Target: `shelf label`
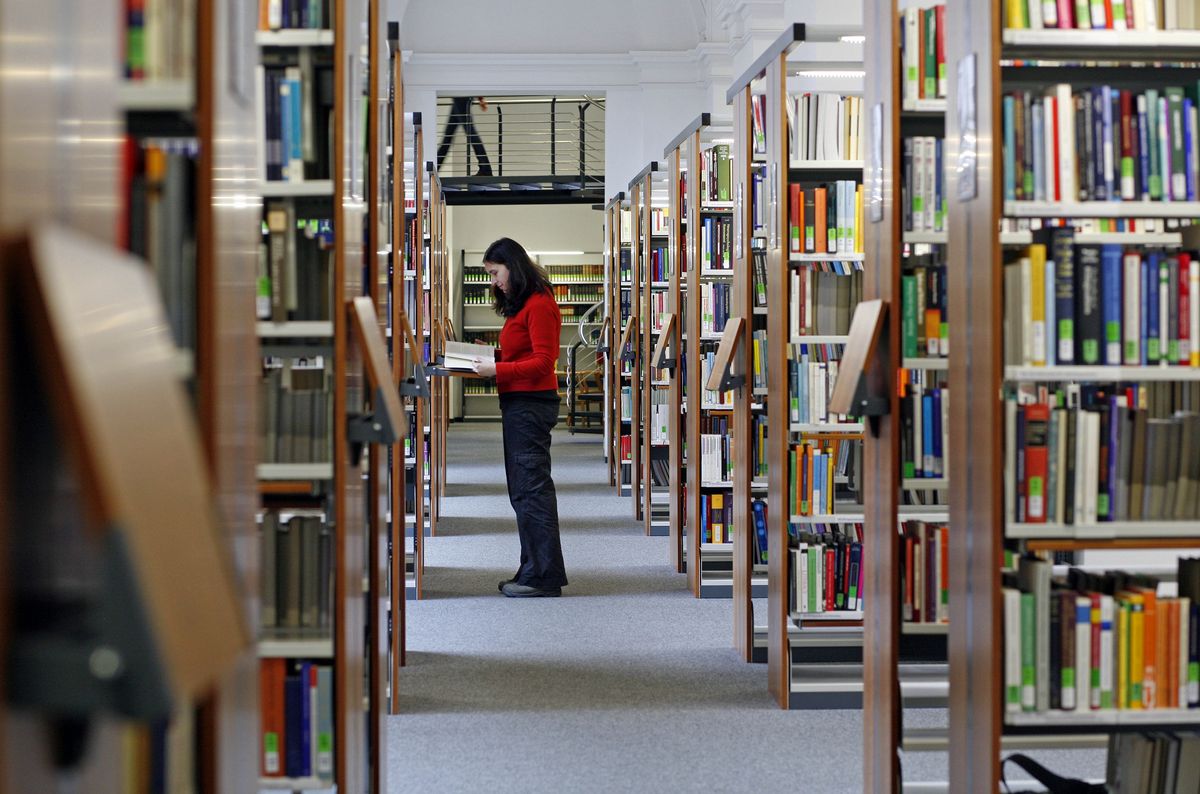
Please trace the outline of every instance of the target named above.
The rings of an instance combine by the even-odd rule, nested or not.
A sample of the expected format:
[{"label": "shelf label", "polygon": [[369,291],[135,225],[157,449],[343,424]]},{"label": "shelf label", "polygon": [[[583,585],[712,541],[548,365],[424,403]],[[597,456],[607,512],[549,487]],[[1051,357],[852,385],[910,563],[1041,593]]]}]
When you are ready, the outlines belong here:
[{"label": "shelf label", "polygon": [[960,60],[957,66],[956,105],[959,130],[957,173],[957,196],[960,201],[969,201],[977,196],[977,185],[976,178],[977,156],[976,97],[976,53],[969,53]]},{"label": "shelf label", "polygon": [[875,103],[871,110],[871,133],[870,144],[871,158],[866,178],[868,193],[868,206],[869,218],[871,222],[878,223],[883,220],[883,116],[884,103]]}]

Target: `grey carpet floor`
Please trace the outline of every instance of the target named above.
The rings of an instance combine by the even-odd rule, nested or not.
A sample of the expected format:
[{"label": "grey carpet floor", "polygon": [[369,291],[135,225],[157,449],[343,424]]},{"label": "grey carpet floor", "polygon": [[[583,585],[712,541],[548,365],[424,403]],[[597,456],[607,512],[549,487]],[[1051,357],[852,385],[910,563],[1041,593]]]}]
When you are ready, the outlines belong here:
[{"label": "grey carpet floor", "polygon": [[[730,602],[690,597],[683,578],[668,566],[667,539],[645,537],[629,502],[609,489],[598,437],[555,432],[552,451],[569,585],[560,599],[504,599],[496,583],[515,572],[520,549],[505,486],[499,425],[460,424],[450,430],[449,482],[438,537],[428,540],[424,600],[408,603],[408,664],[400,678],[403,714],[389,720],[389,787],[392,791],[489,792],[779,791],[844,792],[861,790],[862,714],[856,711],[780,712],[767,692],[765,665],[743,664],[733,652]],[[1060,771],[1089,776],[1103,773],[1103,755],[1095,751],[1037,755]],[[945,754],[919,754],[906,757],[903,776],[910,781],[945,780]],[[907,711],[909,725],[944,725],[943,710]]]}]

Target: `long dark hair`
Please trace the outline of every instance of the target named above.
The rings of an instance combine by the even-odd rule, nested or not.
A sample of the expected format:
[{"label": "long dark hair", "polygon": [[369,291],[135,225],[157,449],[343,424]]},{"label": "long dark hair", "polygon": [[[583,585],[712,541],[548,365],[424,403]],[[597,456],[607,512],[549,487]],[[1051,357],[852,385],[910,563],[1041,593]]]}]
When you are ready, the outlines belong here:
[{"label": "long dark hair", "polygon": [[509,274],[507,295],[497,288],[492,288],[493,300],[493,307],[498,314],[507,317],[515,315],[520,311],[528,297],[538,292],[552,293],[550,282],[546,272],[534,262],[524,248],[513,239],[505,237],[497,240],[488,246],[483,256],[483,262],[507,266]]}]

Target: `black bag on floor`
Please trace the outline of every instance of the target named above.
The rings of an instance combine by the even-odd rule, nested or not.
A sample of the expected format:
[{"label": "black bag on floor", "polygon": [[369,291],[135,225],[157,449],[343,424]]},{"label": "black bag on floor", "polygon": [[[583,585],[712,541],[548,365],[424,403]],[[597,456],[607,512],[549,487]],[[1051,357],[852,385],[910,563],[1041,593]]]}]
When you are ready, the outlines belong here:
[{"label": "black bag on floor", "polygon": [[1063,777],[1054,773],[1035,760],[1023,754],[1015,753],[1008,756],[1003,760],[1001,768],[1001,778],[1006,791],[1010,791],[1004,775],[1004,766],[1011,762],[1023,770],[1044,786],[1052,794],[1107,794],[1107,787],[1103,784],[1094,784],[1081,780]]}]

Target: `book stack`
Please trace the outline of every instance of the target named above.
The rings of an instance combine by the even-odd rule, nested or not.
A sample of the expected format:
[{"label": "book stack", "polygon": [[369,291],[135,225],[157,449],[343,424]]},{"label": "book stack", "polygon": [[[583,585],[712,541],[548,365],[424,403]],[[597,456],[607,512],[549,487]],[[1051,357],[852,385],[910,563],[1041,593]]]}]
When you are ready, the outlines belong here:
[{"label": "book stack", "polygon": [[861,611],[863,607],[863,557],[862,528],[860,524],[846,524],[830,528],[826,531],[800,532],[792,536],[795,544],[790,550],[792,557],[790,591],[791,613],[798,619],[815,614],[842,611]]},{"label": "book stack", "polygon": [[864,137],[862,131],[862,97],[823,93],[805,93],[789,97],[786,105],[788,114],[790,145],[793,166],[809,161],[861,161],[864,156]]},{"label": "book stack", "polygon": [[334,772],[334,727],[333,670],[330,665],[278,658],[260,660],[259,696],[260,700],[261,776],[266,779],[279,778],[315,780],[332,785]]},{"label": "book stack", "polygon": [[855,270],[845,273],[818,268],[807,267],[792,270],[789,276],[791,296],[789,325],[791,337],[818,335],[842,335],[848,333],[853,310],[862,297],[862,272]]},{"label": "book stack", "polygon": [[1039,389],[1034,402],[1017,402],[1029,392],[1005,400],[1008,415],[1005,460],[1006,513],[1011,521],[1026,524],[1091,525],[1102,522],[1193,521],[1200,517],[1200,382],[1182,384],[1072,385],[1052,391]]},{"label": "book stack", "polygon": [[[702,392],[702,408],[724,407],[733,408],[734,391],[715,391],[704,388]],[[715,343],[709,343],[702,346],[700,351],[701,383],[706,384],[716,360],[717,351]]]},{"label": "book stack", "polygon": [[733,524],[733,508],[731,495],[718,491],[713,492],[702,494],[700,499],[702,535],[701,542],[707,544],[723,544],[732,542]]},{"label": "book stack", "polygon": [[904,137],[902,155],[902,189],[903,230],[913,232],[945,232],[946,202],[945,171],[943,160],[943,138],[930,136]]},{"label": "book stack", "polygon": [[846,477],[854,446],[861,445],[861,441],[841,440],[811,441],[807,440],[789,447],[789,471],[793,473],[788,483],[788,496],[789,512],[793,518],[834,515],[838,480]]},{"label": "book stack", "polygon": [[903,621],[915,623],[946,623],[949,619],[948,607],[949,595],[948,524],[940,523],[929,523],[921,521],[902,521],[901,575],[902,591],[901,612]]},{"label": "book stack", "polygon": [[947,457],[949,450],[949,389],[942,379],[934,378],[933,373],[917,370],[900,370],[901,448],[901,473],[904,478],[942,478],[948,475]]},{"label": "book stack", "polygon": [[700,163],[701,175],[698,185],[701,208],[716,202],[724,203],[733,201],[730,150],[728,144],[717,144],[700,152]]},{"label": "book stack", "polygon": [[844,415],[830,412],[827,407],[839,370],[840,346],[801,343],[789,345],[789,418],[792,423],[806,425],[848,422]]},{"label": "book stack", "polygon": [[260,526],[260,542],[262,566],[261,585],[261,624],[264,629],[285,629],[312,632],[312,636],[325,636],[331,627],[332,539],[331,529],[321,514],[298,514],[269,510],[264,513]]},{"label": "book stack", "polygon": [[728,282],[705,282],[700,284],[700,311],[701,335],[707,337],[718,335],[722,333],[729,318],[732,295],[732,284]]},{"label": "book stack", "polygon": [[1040,92],[1011,90],[1002,96],[1004,147],[1004,199],[1012,201],[1196,201],[1200,167],[1200,137],[1197,133],[1200,87],[1192,85],[1135,90],[1106,85],[1079,88],[1060,82]]},{"label": "book stack", "polygon": [[297,29],[320,29],[330,27],[332,20],[330,14],[330,0],[259,0],[259,30]]},{"label": "book stack", "polygon": [[1200,259],[1189,252],[1161,252],[1112,244],[1074,245],[1072,229],[1051,229],[1049,244],[1036,243],[1022,250],[1004,267],[1006,365],[1033,367],[1061,365],[1162,366],[1200,367],[1200,313],[1195,308],[1200,300]]},{"label": "book stack", "polygon": [[732,240],[733,219],[729,216],[706,216],[701,217],[701,239],[700,246],[702,267],[704,271],[719,270],[729,271],[733,269]]},{"label": "book stack", "polygon": [[298,218],[294,202],[271,202],[267,204],[262,241],[259,246],[259,265],[256,283],[256,311],[258,319],[276,322],[330,320],[329,301],[333,252],[332,221],[328,218]]},{"label": "book stack", "polygon": [[282,359],[271,357],[264,358],[264,368],[260,388],[261,463],[324,463],[332,460],[331,431],[332,398],[324,358],[318,356],[310,359]]},{"label": "book stack", "polygon": [[844,254],[863,253],[862,184],[852,180],[839,180],[831,183],[807,186],[796,183],[789,184],[789,228],[790,240],[789,253],[794,254]]},{"label": "book stack", "polygon": [[1050,2],[1046,0],[1006,0],[1004,7],[1004,24],[1007,29],[1032,29],[1055,28],[1062,29],[1155,30],[1200,29],[1200,11],[1192,0],[1079,0]]},{"label": "book stack", "polygon": [[733,461],[732,450],[733,440],[729,435],[730,418],[726,416],[703,416],[701,420],[701,428],[700,470],[702,483],[727,483],[732,481],[733,469]]},{"label": "book stack", "polygon": [[944,2],[936,5],[931,4],[927,8],[907,7],[901,11],[901,58],[903,74],[902,95],[905,109],[917,108],[920,100],[945,99],[947,92],[945,41],[946,23]]},{"label": "book stack", "polygon": [[262,178],[268,181],[298,182],[330,179],[332,158],[333,68],[328,61],[320,59],[310,46],[279,51],[271,60],[258,66],[259,114]]},{"label": "book stack", "polygon": [[946,358],[949,353],[949,330],[946,268],[943,250],[934,247],[929,254],[910,255],[903,260],[905,271],[901,278],[902,315],[901,319],[902,349],[904,358],[926,357],[931,358]]},{"label": "book stack", "polygon": [[1200,709],[1200,647],[1195,640],[1200,624],[1200,608],[1195,599],[1196,559],[1179,559],[1179,596],[1164,595],[1156,578],[1117,571],[1098,574],[1071,567],[1063,577],[1054,576],[1052,563],[1033,556],[1021,556],[1015,572],[1005,573],[1003,587],[1005,703],[1006,717],[1024,712],[1122,712]]},{"label": "book stack", "polygon": [[194,79],[197,35],[195,9],[187,0],[126,0],[125,15],[123,71],[126,79],[134,81],[189,81]]}]

